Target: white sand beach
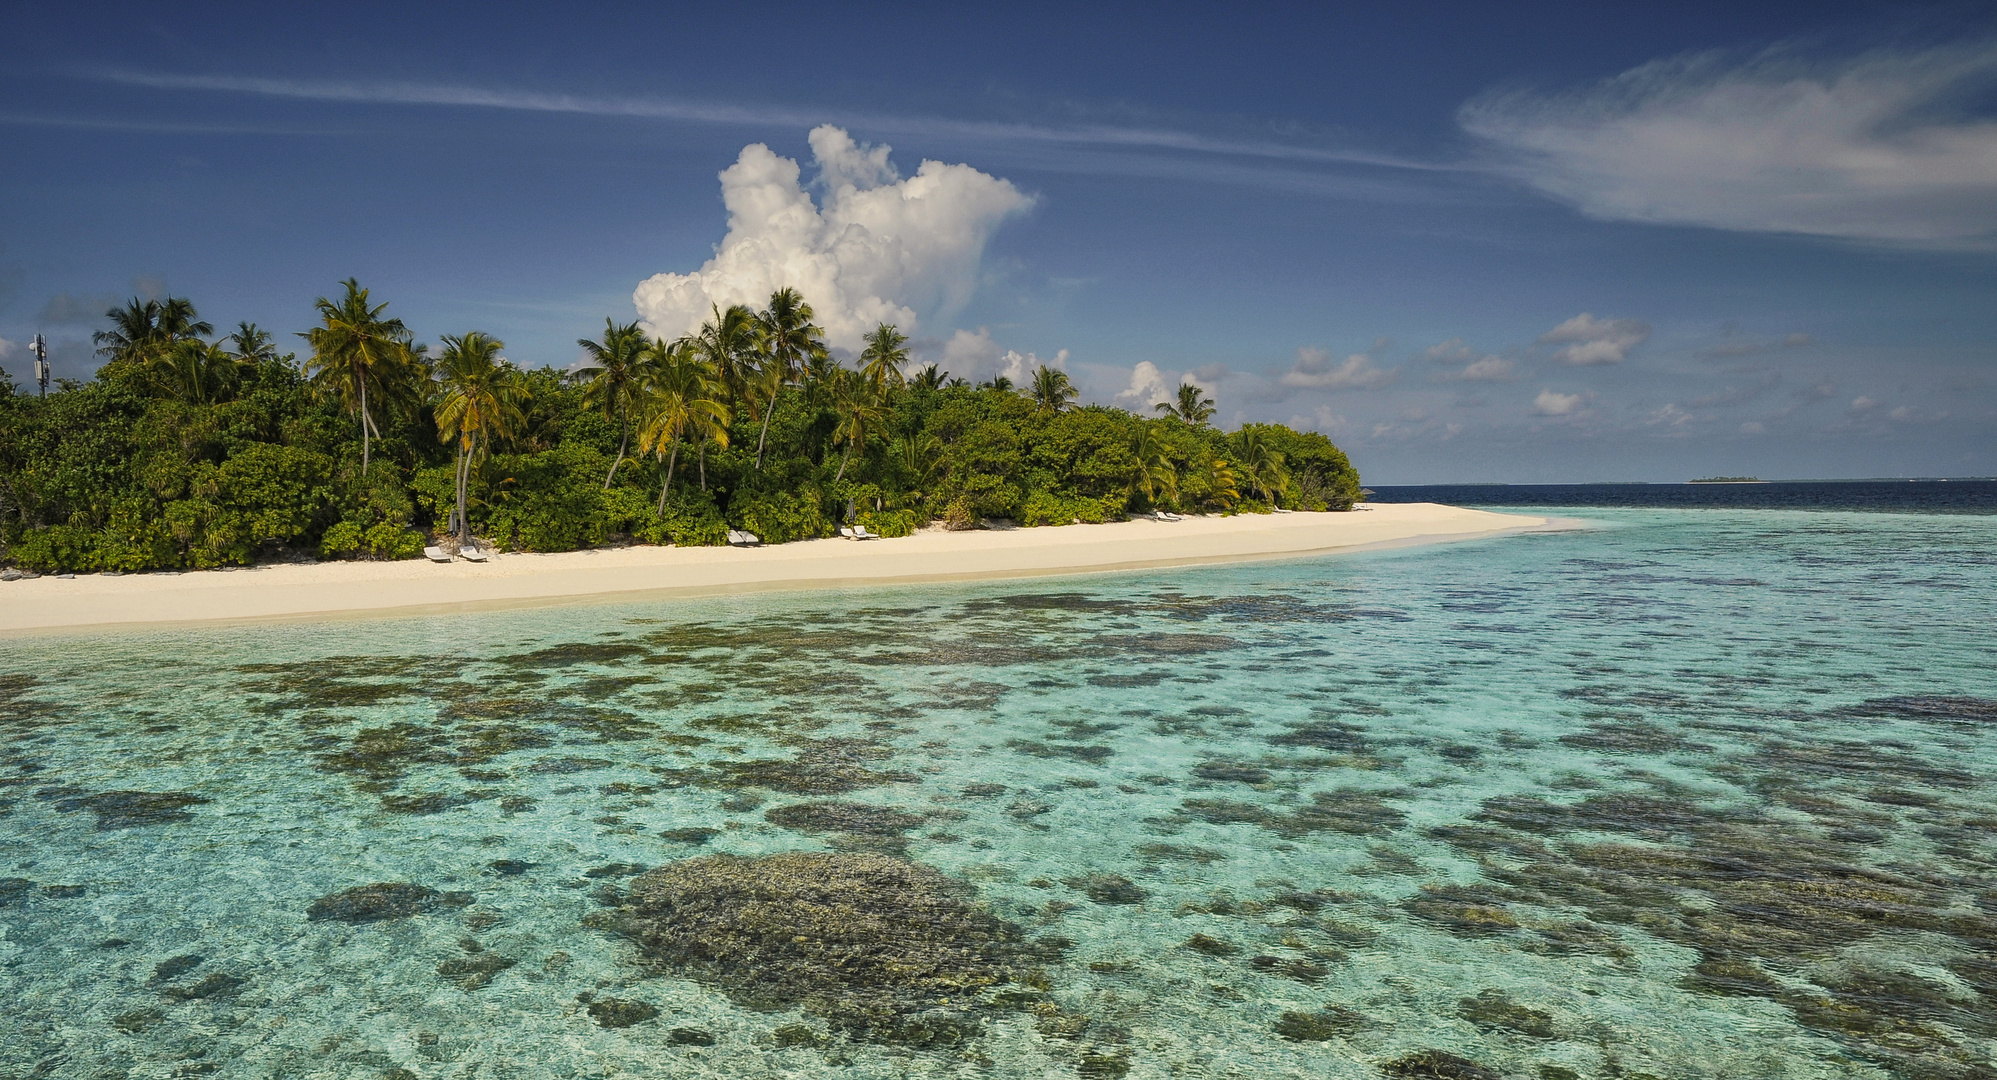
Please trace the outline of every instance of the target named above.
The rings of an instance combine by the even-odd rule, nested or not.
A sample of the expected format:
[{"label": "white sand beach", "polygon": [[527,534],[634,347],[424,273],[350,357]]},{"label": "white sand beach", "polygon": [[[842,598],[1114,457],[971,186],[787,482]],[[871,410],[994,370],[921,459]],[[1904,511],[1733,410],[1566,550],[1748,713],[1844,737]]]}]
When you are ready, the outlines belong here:
[{"label": "white sand beach", "polygon": [[0,584],[0,635],[234,620],[270,620],[420,613],[575,601],[1031,577],[1277,558],[1474,538],[1541,527],[1548,519],[1429,504],[1384,504],[1353,512],[1190,517],[1174,522],[1139,519],[1111,524],[956,532],[932,529],[904,538],[859,541],[831,539],[752,548],[629,547],[554,554],[499,553],[483,564],[421,560],[269,565],[225,571],[36,578]]}]

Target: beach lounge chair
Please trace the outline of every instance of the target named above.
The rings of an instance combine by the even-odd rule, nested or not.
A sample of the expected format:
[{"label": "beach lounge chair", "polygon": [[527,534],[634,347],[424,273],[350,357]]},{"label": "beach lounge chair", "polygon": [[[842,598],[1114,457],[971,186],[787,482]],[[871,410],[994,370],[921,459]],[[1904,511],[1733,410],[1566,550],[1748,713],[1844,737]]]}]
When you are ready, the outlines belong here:
[{"label": "beach lounge chair", "polygon": [[488,552],[475,546],[467,545],[459,550],[458,555],[468,561],[481,563],[487,560]]},{"label": "beach lounge chair", "polygon": [[755,534],[738,530],[730,530],[727,535],[728,542],[731,546],[746,547],[760,546],[762,542]]},{"label": "beach lounge chair", "polygon": [[838,529],[838,535],[843,538],[850,539],[857,539],[854,527],[843,526]]},{"label": "beach lounge chair", "polygon": [[424,548],[423,553],[430,561],[441,563],[448,563],[452,560],[452,556],[440,547],[432,545]]},{"label": "beach lounge chair", "polygon": [[1165,522],[1177,522],[1183,520],[1179,514],[1161,511],[1156,516],[1157,520]]},{"label": "beach lounge chair", "polygon": [[872,533],[863,525],[856,525],[851,529],[853,538],[861,540],[877,539],[881,538],[880,534]]}]

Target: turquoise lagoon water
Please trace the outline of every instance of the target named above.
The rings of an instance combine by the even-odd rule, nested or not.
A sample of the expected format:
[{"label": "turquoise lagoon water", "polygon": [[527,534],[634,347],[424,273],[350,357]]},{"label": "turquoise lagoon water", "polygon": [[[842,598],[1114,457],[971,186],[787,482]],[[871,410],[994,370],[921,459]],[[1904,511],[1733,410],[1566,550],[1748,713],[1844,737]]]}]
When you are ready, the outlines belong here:
[{"label": "turquoise lagoon water", "polygon": [[[547,608],[460,616],[11,640],[0,664],[0,1075],[19,1077],[1103,1076],[1988,1077],[1997,1028],[1997,517],[1778,511],[1588,509],[1589,528],[1358,556],[1017,583]],[[830,1014],[742,992],[762,972],[749,957],[734,982],[652,961],[609,920],[639,867],[799,850],[880,851],[939,869],[1039,957],[975,999],[949,1039],[875,1039]],[[367,919],[346,889],[401,884]],[[616,1028],[606,1001],[657,1013]]]}]

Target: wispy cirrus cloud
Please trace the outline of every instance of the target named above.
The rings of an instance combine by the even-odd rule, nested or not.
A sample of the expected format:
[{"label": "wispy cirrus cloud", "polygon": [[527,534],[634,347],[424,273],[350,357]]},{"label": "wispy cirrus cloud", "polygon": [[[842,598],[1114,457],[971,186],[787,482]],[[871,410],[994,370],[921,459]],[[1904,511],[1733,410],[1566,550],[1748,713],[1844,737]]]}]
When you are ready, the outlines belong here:
[{"label": "wispy cirrus cloud", "polygon": [[1997,40],[1919,50],[1883,49],[1843,59],[1810,58],[1794,47],[1777,47],[1742,61],[1712,52],[1653,61],[1594,86],[1563,93],[1496,92],[1473,99],[1458,112],[1459,123],[1493,152],[1493,166],[1595,218],[1809,235],[1940,248],[1997,246],[1997,121],[1973,106],[1997,79]]},{"label": "wispy cirrus cloud", "polygon": [[1461,172],[1465,166],[1353,149],[1271,141],[1230,139],[1171,128],[1085,124],[1063,126],[869,113],[818,107],[744,106],[660,97],[600,96],[408,80],[282,78],[220,74],[186,74],[99,67],[75,73],[94,80],[152,89],[204,91],[338,103],[453,107],[570,114],[747,126],[814,126],[828,121],[887,134],[928,135],[996,142],[1041,143],[1180,152],[1312,165],[1341,165],[1430,172]]}]

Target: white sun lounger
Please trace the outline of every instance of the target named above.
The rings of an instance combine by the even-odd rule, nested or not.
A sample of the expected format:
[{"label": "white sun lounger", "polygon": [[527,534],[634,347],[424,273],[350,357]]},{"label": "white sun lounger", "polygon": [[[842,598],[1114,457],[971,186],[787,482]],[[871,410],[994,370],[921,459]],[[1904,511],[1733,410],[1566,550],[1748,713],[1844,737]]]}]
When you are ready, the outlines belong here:
[{"label": "white sun lounger", "polygon": [[732,546],[760,546],[762,542],[755,534],[738,530],[730,530],[727,534],[728,543]]},{"label": "white sun lounger", "polygon": [[870,532],[864,525],[855,525],[852,530],[852,535],[854,539],[864,540],[877,539],[881,538],[880,534]]},{"label": "white sun lounger", "polygon": [[464,546],[458,553],[459,557],[474,562],[485,562],[489,554],[484,550],[474,546]]},{"label": "white sun lounger", "polygon": [[438,563],[448,563],[452,560],[452,556],[444,551],[440,546],[428,546],[422,551],[426,558]]},{"label": "white sun lounger", "polygon": [[857,539],[854,527],[843,526],[838,528],[838,535],[843,538],[850,539]]}]

